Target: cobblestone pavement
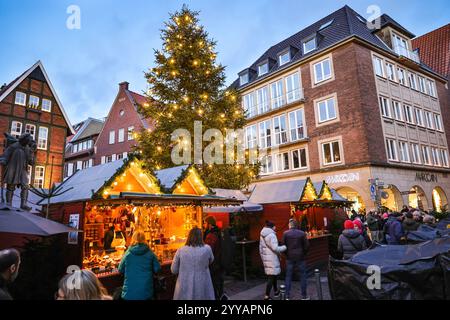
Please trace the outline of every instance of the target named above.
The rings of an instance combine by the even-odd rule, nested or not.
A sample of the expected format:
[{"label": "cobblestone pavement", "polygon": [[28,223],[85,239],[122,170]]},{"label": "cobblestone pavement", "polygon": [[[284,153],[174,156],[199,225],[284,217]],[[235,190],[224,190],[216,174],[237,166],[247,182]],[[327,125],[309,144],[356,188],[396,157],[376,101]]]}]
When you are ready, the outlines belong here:
[{"label": "cobblestone pavement", "polygon": [[[266,281],[262,278],[257,279],[248,279],[247,284],[241,280],[237,280],[227,279],[225,282],[225,293],[229,296],[230,300],[262,300],[264,296]],[[308,277],[308,285],[307,289],[308,295],[312,300],[319,300],[319,296],[314,276]],[[291,295],[290,300],[301,300],[300,287],[300,281],[293,281],[291,291]],[[323,276],[321,278],[322,295],[324,300],[331,300],[329,291],[327,278]],[[282,279],[278,281],[278,285],[284,284],[284,280]]]}]

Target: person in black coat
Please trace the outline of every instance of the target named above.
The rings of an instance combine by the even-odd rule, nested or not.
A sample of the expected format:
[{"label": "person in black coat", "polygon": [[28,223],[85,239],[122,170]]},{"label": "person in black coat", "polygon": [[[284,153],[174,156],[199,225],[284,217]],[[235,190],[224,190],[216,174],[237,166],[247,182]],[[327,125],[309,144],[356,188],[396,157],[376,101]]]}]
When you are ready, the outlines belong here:
[{"label": "person in black coat", "polygon": [[19,270],[20,264],[20,253],[15,249],[8,249],[0,251],[0,300],[13,300],[11,296],[8,291],[7,286],[11,283],[17,278]]}]

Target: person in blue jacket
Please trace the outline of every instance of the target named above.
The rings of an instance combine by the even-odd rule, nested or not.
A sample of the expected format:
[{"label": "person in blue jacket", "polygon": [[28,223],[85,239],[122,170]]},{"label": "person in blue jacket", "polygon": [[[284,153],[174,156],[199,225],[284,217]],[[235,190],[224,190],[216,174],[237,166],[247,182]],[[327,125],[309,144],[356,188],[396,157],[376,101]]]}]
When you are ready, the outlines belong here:
[{"label": "person in blue jacket", "polygon": [[137,230],[132,237],[132,244],[126,252],[119,266],[119,270],[124,276],[124,283],[121,296],[123,300],[150,300],[154,298],[153,275],[159,272],[161,268],[156,256],[149,247],[146,242],[144,231]]},{"label": "person in blue jacket", "polygon": [[401,240],[405,235],[402,224],[400,220],[402,216],[396,213],[391,213],[393,214],[390,214],[388,219],[384,227],[384,229],[386,237],[387,244],[392,245],[397,245],[401,244]]}]

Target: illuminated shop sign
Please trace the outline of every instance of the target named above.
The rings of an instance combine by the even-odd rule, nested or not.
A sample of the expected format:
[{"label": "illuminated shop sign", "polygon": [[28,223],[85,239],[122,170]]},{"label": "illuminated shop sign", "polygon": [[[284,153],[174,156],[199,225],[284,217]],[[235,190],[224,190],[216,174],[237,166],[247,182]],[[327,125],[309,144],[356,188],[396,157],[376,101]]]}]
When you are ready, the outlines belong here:
[{"label": "illuminated shop sign", "polygon": [[347,173],[343,174],[340,174],[326,177],[325,180],[327,184],[345,183],[350,182],[358,181],[360,180],[359,173]]}]

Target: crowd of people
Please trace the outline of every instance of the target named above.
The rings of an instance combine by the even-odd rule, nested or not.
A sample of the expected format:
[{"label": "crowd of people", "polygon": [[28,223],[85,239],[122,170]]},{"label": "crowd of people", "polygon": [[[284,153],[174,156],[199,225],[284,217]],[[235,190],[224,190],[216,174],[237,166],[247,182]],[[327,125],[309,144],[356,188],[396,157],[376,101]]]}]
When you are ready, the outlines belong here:
[{"label": "crowd of people", "polygon": [[365,215],[362,213],[356,213],[353,209],[349,219],[344,222],[344,229],[338,240],[338,251],[343,254],[343,259],[349,259],[358,252],[368,248],[375,242],[382,244],[397,245],[406,244],[408,233],[413,231],[417,231],[421,226],[425,226],[433,228],[436,226],[436,220],[432,215],[414,208],[411,208],[405,205],[400,212],[387,211],[387,212],[372,210]]}]

